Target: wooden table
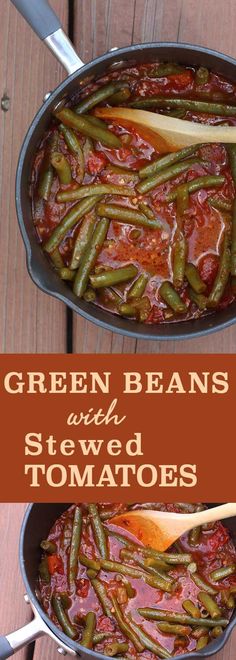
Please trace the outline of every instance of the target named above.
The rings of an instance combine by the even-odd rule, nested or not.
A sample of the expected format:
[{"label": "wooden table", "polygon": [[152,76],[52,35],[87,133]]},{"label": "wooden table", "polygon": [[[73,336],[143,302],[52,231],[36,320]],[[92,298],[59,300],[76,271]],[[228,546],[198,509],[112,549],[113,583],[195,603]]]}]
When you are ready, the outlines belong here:
[{"label": "wooden table", "polygon": [[[20,146],[27,128],[46,92],[55,87],[64,76],[62,69],[33,34],[8,0],[0,1],[1,38],[0,43],[0,84],[2,105],[10,109],[1,112],[0,148],[2,156],[0,167],[1,241],[0,283],[1,303],[0,330],[0,352],[39,352],[63,353],[67,350],[68,328],[65,307],[57,301],[40,292],[31,281],[26,270],[24,250],[15,215],[14,184],[16,164]],[[67,31],[70,6],[70,25],[74,30],[74,41],[82,58],[87,61],[114,46],[124,46],[133,43],[161,40],[176,40],[190,42],[215,48],[236,57],[235,27],[236,19],[236,0],[139,0],[75,0],[68,3],[67,0],[54,0],[50,2],[57,11]],[[73,326],[73,352],[105,352],[148,352],[236,352],[236,338],[234,327],[204,339],[185,342],[158,343],[124,338],[98,328],[75,315]],[[23,586],[19,572],[17,555],[19,530],[24,509],[24,504],[0,505],[0,529],[1,533],[0,556],[0,632],[6,633],[30,619],[30,610],[23,600]],[[55,660],[58,656],[55,645],[46,639],[38,640],[34,649],[23,650],[18,653],[19,660]],[[223,651],[215,656],[213,660],[235,660],[236,636],[234,633]]]}]

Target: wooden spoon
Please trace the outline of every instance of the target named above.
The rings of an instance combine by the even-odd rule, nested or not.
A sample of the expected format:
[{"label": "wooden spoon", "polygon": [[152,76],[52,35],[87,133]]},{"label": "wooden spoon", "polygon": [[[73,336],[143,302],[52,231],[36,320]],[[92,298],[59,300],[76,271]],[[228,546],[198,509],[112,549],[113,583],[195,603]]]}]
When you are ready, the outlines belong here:
[{"label": "wooden spoon", "polygon": [[148,510],[135,510],[113,517],[109,522],[123,528],[134,535],[140,541],[145,545],[160,551],[164,551],[170,546],[184,533],[194,528],[203,524],[234,516],[236,515],[236,503],[230,503],[192,514],[185,514]]},{"label": "wooden spoon", "polygon": [[236,126],[210,126],[171,117],[147,111],[117,107],[108,108],[97,108],[95,112],[96,116],[105,119],[118,120],[123,125],[128,127],[137,125],[141,134],[146,139],[150,141],[159,152],[164,153],[178,150],[184,147],[195,144],[206,143],[236,143]]}]

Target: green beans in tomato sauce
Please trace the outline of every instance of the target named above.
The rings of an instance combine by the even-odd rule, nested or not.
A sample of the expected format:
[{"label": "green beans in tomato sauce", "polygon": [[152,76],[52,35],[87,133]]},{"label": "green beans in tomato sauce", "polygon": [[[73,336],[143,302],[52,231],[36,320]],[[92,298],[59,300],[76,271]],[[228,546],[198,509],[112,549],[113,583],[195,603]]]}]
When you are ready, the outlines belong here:
[{"label": "green beans in tomato sauce", "polygon": [[[178,553],[174,547],[165,552],[160,552],[150,547],[146,547],[125,529],[119,534],[111,518],[120,510],[124,511],[138,508],[182,512],[181,504],[84,504],[71,505],[55,522],[47,538],[42,540],[40,547],[41,555],[37,588],[42,606],[53,622],[71,638],[87,648],[109,656],[132,656],[133,660],[152,660],[177,656],[180,645],[180,640],[184,641],[182,653],[194,652],[201,647],[200,640],[206,645],[222,634],[229,622],[235,605],[234,596],[236,589],[236,551],[228,531],[221,522],[215,522],[209,530],[202,528],[196,548],[192,543],[191,535],[187,533],[182,536],[178,544]],[[194,511],[203,505],[188,505]]]},{"label": "green beans in tomato sauce", "polygon": [[[218,125],[226,120],[231,126],[236,126],[236,84],[204,67],[186,67],[177,63],[153,62],[111,73],[92,82],[74,94],[73,98],[55,109],[51,123],[41,142],[34,161],[30,191],[32,202],[33,220],[37,237],[57,274],[73,292],[75,301],[84,297],[87,302],[139,323],[169,323],[211,315],[233,303],[236,295],[235,279],[236,275],[236,145],[201,144],[183,148],[176,152],[161,152],[152,137],[143,135],[141,129],[96,117],[97,108],[116,105],[138,107],[196,122]],[[90,294],[99,272],[118,272],[130,264],[135,267],[134,276],[122,284],[108,277],[99,278],[96,293]],[[93,236],[100,235],[101,220],[108,223],[104,240],[99,240],[98,250],[93,243]],[[113,304],[105,292],[110,286],[119,300]],[[93,222],[89,221],[90,210],[93,214]]]}]

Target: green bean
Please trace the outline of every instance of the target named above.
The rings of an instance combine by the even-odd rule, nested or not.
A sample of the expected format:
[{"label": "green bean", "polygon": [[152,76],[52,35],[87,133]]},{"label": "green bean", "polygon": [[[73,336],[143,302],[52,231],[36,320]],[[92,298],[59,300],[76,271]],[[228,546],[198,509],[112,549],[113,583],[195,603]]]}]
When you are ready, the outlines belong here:
[{"label": "green bean", "polygon": [[92,238],[90,242],[83,253],[76,276],[74,283],[73,291],[78,297],[82,297],[86,290],[89,280],[90,273],[94,266],[101,250],[108,230],[109,224],[109,220],[106,218],[101,218],[98,222],[95,228]]},{"label": "green bean", "polygon": [[82,522],[82,515],[80,507],[76,506],[74,514],[72,532],[70,551],[69,562],[69,583],[71,587],[73,586],[77,575],[78,565],[78,557],[80,545],[81,538]]},{"label": "green bean", "polygon": [[185,238],[182,232],[177,231],[177,237],[174,244],[174,249],[173,272],[173,280],[174,288],[178,289],[182,287],[184,281],[185,267],[187,250],[187,246]]},{"label": "green bean", "polygon": [[53,594],[52,599],[52,606],[55,614],[62,628],[64,633],[72,639],[75,639],[77,635],[77,632],[75,628],[71,623],[68,617],[63,608],[61,600],[60,595]]},{"label": "green bean", "polygon": [[231,174],[235,184],[236,182],[236,147],[234,143],[230,144],[227,144],[226,147],[230,163],[231,169]]},{"label": "green bean", "polygon": [[191,573],[191,578],[199,589],[208,593],[212,595],[215,595],[217,592],[217,590],[216,590],[206,582],[205,581],[198,573],[193,573],[192,575]]},{"label": "green bean", "polygon": [[87,213],[94,207],[97,201],[97,197],[92,197],[80,201],[72,207],[68,213],[67,213],[53,232],[44,247],[45,251],[49,253],[53,252],[60,243],[68,231]]},{"label": "green bean", "polygon": [[56,545],[53,541],[47,540],[43,540],[40,545],[40,546],[48,555],[56,554],[57,550],[57,546]]},{"label": "green bean", "polygon": [[179,162],[176,162],[157,174],[146,179],[137,185],[136,189],[140,194],[145,194],[162,184],[167,182],[178,176],[191,168],[194,164],[202,162],[200,158],[193,158],[195,159],[190,159]]},{"label": "green bean", "polygon": [[210,574],[210,578],[213,582],[217,582],[235,573],[236,571],[236,565],[234,564],[229,564],[231,565],[224,566],[211,572]]},{"label": "green bean", "polygon": [[113,614],[117,621],[119,627],[122,632],[134,645],[136,649],[139,653],[143,651],[144,647],[140,640],[140,635],[135,632],[124,618],[116,598],[111,592],[111,597],[113,608]]},{"label": "green bean", "polygon": [[199,650],[205,648],[207,645],[209,641],[209,639],[208,635],[203,635],[205,636],[201,636],[197,642],[196,649]]},{"label": "green bean", "polygon": [[183,190],[187,190],[189,194],[197,191],[200,189],[205,189],[213,187],[217,187],[222,186],[225,180],[225,177],[220,175],[206,175],[199,177],[188,182],[180,185],[172,190],[166,197],[166,202],[171,202],[175,201],[177,197]]},{"label": "green bean", "polygon": [[233,595],[230,591],[230,589],[228,590],[222,590],[221,593],[221,597],[223,604],[227,606],[230,609],[234,609],[235,605],[235,600]]},{"label": "green bean", "polygon": [[233,203],[232,218],[232,235],[231,250],[230,271],[232,276],[236,276],[236,200],[235,198]]},{"label": "green bean", "polygon": [[209,70],[205,67],[199,67],[201,68],[197,69],[195,76],[195,83],[198,85],[203,85],[207,83],[209,79]]},{"label": "green bean", "polygon": [[64,266],[64,267],[59,270],[59,275],[62,280],[73,281],[75,276],[75,272],[69,268]]},{"label": "green bean", "polygon": [[71,260],[69,266],[71,270],[76,270],[79,266],[83,255],[85,251],[88,247],[92,239],[93,234],[95,226],[96,218],[95,212],[93,210],[91,213],[86,215],[83,220],[79,228],[79,231],[74,244]]},{"label": "green bean", "polygon": [[203,310],[207,308],[207,297],[201,294],[198,294],[190,288],[188,290],[188,294],[191,301],[195,303],[200,310]]},{"label": "green bean", "polygon": [[202,293],[206,290],[206,285],[201,278],[198,270],[195,265],[191,263],[187,263],[185,269],[185,275],[189,283],[192,288],[197,294],[201,294]]},{"label": "green bean", "polygon": [[126,103],[126,101],[130,98],[131,94],[131,93],[128,86],[122,89],[114,94],[109,98],[109,105],[116,106],[123,104],[121,103]]},{"label": "green bean", "polygon": [[96,275],[90,275],[90,281],[93,288],[97,288],[113,286],[116,284],[128,281],[134,278],[137,273],[137,268],[132,264],[119,268],[102,272]]},{"label": "green bean", "polygon": [[101,567],[101,561],[97,559],[90,559],[83,554],[81,552],[79,555],[79,559],[80,563],[88,568],[93,570],[97,572],[96,573],[100,571]]},{"label": "green bean", "polygon": [[71,518],[67,517],[63,528],[61,543],[61,547],[63,551],[63,552],[67,552],[67,550],[70,546],[71,542],[72,530],[72,522]]},{"label": "green bean", "polygon": [[111,610],[111,605],[110,600],[108,597],[106,589],[103,583],[97,578],[91,579],[91,583],[102,606],[103,611],[106,616],[110,618],[112,617]]},{"label": "green bean", "polygon": [[110,97],[118,91],[124,88],[124,82],[120,81],[115,81],[117,82],[112,82],[102,87],[100,87],[94,92],[90,95],[88,95],[76,106],[75,111],[78,114],[82,114],[87,112],[100,103],[104,101]]},{"label": "green bean", "polygon": [[167,563],[163,560],[150,557],[149,557],[145,559],[145,566],[154,568],[158,571],[166,571],[170,570],[170,568]]},{"label": "green bean", "polygon": [[93,637],[93,644],[95,645],[102,642],[105,639],[109,639],[107,638],[113,637],[114,633],[112,632],[95,632],[94,636]]},{"label": "green bean", "polygon": [[138,635],[141,642],[147,650],[161,658],[165,658],[166,659],[171,657],[171,655],[167,649],[160,645],[158,641],[152,638],[149,634],[145,632],[141,626],[136,624],[129,614],[129,620],[130,624],[137,635]]},{"label": "green bean", "polygon": [[189,156],[193,154],[199,149],[201,144],[183,148],[179,151],[170,153],[170,154],[160,157],[155,161],[148,165],[147,165],[139,170],[139,176],[141,179],[153,176],[171,165],[183,160]]},{"label": "green bean", "polygon": [[148,218],[152,219],[156,216],[155,215],[152,210],[148,205],[148,204],[144,202],[140,202],[139,204],[139,208]]},{"label": "green bean", "polygon": [[97,574],[97,571],[94,570],[90,568],[88,568],[87,571],[87,575],[90,580],[91,580],[95,578],[96,578]]},{"label": "green bean", "polygon": [[130,180],[137,181],[138,179],[138,172],[133,170],[129,170],[124,167],[117,166],[112,164],[109,164],[106,169],[106,173],[111,174],[116,174],[121,176],[124,177],[124,176],[129,177]]},{"label": "green bean", "polygon": [[191,600],[187,599],[183,601],[182,605],[185,611],[192,617],[196,619],[201,617],[200,611],[199,609]]},{"label": "green bean", "polygon": [[162,632],[175,635],[179,635],[184,637],[189,635],[191,632],[191,627],[182,625],[180,624],[172,624],[167,622],[163,622],[157,624],[158,629]]},{"label": "green bean", "polygon": [[147,98],[139,97],[134,98],[128,105],[132,107],[144,109],[147,108],[179,108],[196,112],[218,115],[219,116],[227,116],[232,117],[236,115],[236,106],[233,106],[226,104],[212,102],[208,102],[190,99],[174,98],[170,98],[158,96],[145,97]]},{"label": "green bean", "polygon": [[119,313],[121,316],[133,318],[134,317],[138,318],[138,311],[136,306],[132,303],[127,303],[123,302],[125,303],[121,303],[118,308]]},{"label": "green bean", "polygon": [[38,185],[38,196],[43,199],[47,201],[49,197],[53,180],[53,169],[50,161],[51,157],[54,152],[58,147],[58,132],[54,131],[47,143],[43,160],[40,169]]},{"label": "green bean", "polygon": [[60,253],[58,248],[57,247],[55,251],[50,254],[51,261],[52,261],[56,269],[60,269],[64,268],[64,262],[62,257]]},{"label": "green bean", "polygon": [[124,642],[125,643],[117,642],[112,642],[110,643],[105,645],[103,652],[105,656],[112,657],[116,656],[122,653],[126,653],[128,650],[128,644]]},{"label": "green bean", "polygon": [[63,154],[59,152],[54,152],[51,157],[51,163],[57,174],[59,178],[60,183],[66,185],[71,183],[72,179],[72,177],[70,165],[64,154]]},{"label": "green bean", "polygon": [[175,313],[183,314],[187,312],[187,307],[186,305],[179,295],[175,290],[171,283],[166,281],[162,283],[159,289],[159,293],[164,301],[171,307]]},{"label": "green bean", "polygon": [[101,559],[101,567],[107,571],[116,572],[121,574],[126,575],[132,578],[142,579],[150,586],[157,589],[161,589],[166,592],[171,593],[173,590],[173,583],[170,583],[156,575],[152,575],[145,571],[132,566],[125,565],[115,561]]},{"label": "green bean", "polygon": [[198,599],[207,611],[211,617],[213,619],[222,617],[221,616],[221,611],[216,602],[210,594],[204,591],[202,591],[198,593]]},{"label": "green bean", "polygon": [[64,108],[55,114],[57,119],[65,125],[80,132],[81,134],[92,138],[111,148],[118,148],[121,146],[121,142],[119,138],[113,133],[107,129],[103,129],[97,126],[95,126],[83,116],[80,116],[68,108]]},{"label": "green bean", "polygon": [[83,299],[87,302],[94,302],[96,299],[96,293],[92,288],[88,287],[83,295]]},{"label": "green bean", "polygon": [[109,530],[106,534],[115,538],[125,546],[131,550],[133,549],[137,550],[146,557],[153,559],[158,562],[159,561],[163,563],[160,566],[160,568],[165,569],[167,564],[175,565],[182,564],[187,565],[191,563],[192,559],[192,555],[188,553],[173,553],[161,552],[149,547],[139,545],[122,534]]},{"label": "green bean", "polygon": [[148,284],[149,276],[145,273],[141,273],[139,276],[131,286],[127,294],[127,300],[135,298],[140,297],[143,295],[146,288],[147,282]]},{"label": "green bean", "polygon": [[177,216],[180,222],[180,218],[181,220],[181,228],[183,225],[183,219],[182,217],[189,206],[189,194],[188,190],[184,186],[179,192],[177,196],[176,203]]},{"label": "green bean", "polygon": [[89,114],[84,114],[83,117],[85,118],[93,125],[105,129],[103,128],[107,129],[107,125],[104,121],[97,117],[93,115]]},{"label": "green bean", "polygon": [[120,186],[113,184],[103,184],[91,183],[93,184],[80,186],[76,188],[65,190],[57,193],[56,200],[58,203],[78,200],[86,197],[90,197],[94,195],[121,195],[126,197],[134,195],[134,191],[130,187]]},{"label": "green bean", "polygon": [[232,210],[232,202],[218,198],[210,197],[207,200],[211,207],[218,209],[217,210],[229,212]]},{"label": "green bean", "polygon": [[139,554],[127,549],[122,549],[120,553],[120,555],[121,559],[135,561],[133,562],[142,568],[143,568],[145,572],[149,572],[152,574],[157,576],[160,580],[160,586],[161,590],[165,582],[167,582],[171,584],[173,584],[174,580],[168,576],[168,579],[163,573],[161,574],[159,570],[159,569],[154,568],[153,566],[147,565],[147,564],[146,560],[139,555]]},{"label": "green bean", "polygon": [[93,638],[96,625],[96,616],[94,612],[89,612],[86,614],[85,621],[85,629],[84,627],[82,638],[80,644],[86,648],[91,649],[93,648]]},{"label": "green bean", "polygon": [[104,530],[96,504],[88,504],[88,510],[90,515],[91,523],[95,539],[96,544],[102,558],[104,559],[108,559],[108,549],[106,536]]},{"label": "green bean", "polygon": [[[214,628],[216,624],[215,619],[203,618],[200,619],[189,616],[182,613],[166,610],[162,610],[155,608],[151,608],[147,607],[145,608],[138,608],[138,611],[141,616],[149,620],[166,621],[172,623],[178,623],[186,625],[201,627]],[[217,621],[217,625],[222,625],[220,626],[225,627],[229,624],[227,619],[221,619]]]},{"label": "green bean", "polygon": [[103,216],[116,221],[134,225],[139,226],[147,227],[151,229],[155,229],[160,228],[161,224],[157,218],[151,219],[144,214],[134,209],[114,204],[99,204],[97,210],[98,215]]},{"label": "green bean", "polygon": [[229,237],[227,229],[225,235],[223,242],[223,247],[221,252],[218,271],[209,296],[207,305],[210,307],[216,307],[219,303],[224,293],[226,285],[228,281],[230,273],[230,261],[231,257],[229,243]]},{"label": "green bean", "polygon": [[47,558],[45,557],[43,557],[39,565],[39,572],[41,580],[42,580],[48,584],[49,584],[51,580],[49,571],[48,566]]},{"label": "green bean", "polygon": [[81,146],[80,142],[77,136],[73,130],[67,127],[60,123],[59,129],[63,136],[66,144],[69,150],[72,154],[77,156],[79,167],[79,173],[77,170],[77,174],[79,177],[81,182],[83,181],[85,169],[84,157],[83,150]]},{"label": "green bean", "polygon": [[215,626],[211,632],[211,634],[213,638],[217,638],[219,636],[223,633],[223,628],[220,626]]},{"label": "green bean", "polygon": [[148,71],[148,77],[153,77],[158,78],[163,77],[167,77],[170,75],[175,75],[183,72],[185,70],[180,65],[173,63],[162,63],[157,66],[155,64],[153,69],[150,71]]},{"label": "green bean", "polygon": [[53,179],[53,169],[51,165],[49,164],[47,168],[43,168],[43,169],[40,174],[39,178],[38,189],[38,196],[46,201],[50,198],[49,197],[51,190]]}]

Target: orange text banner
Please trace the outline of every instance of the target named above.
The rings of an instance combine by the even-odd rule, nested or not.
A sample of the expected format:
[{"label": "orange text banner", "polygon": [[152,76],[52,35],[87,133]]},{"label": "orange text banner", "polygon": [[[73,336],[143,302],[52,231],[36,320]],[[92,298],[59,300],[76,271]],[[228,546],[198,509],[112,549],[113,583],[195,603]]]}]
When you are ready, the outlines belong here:
[{"label": "orange text banner", "polygon": [[36,502],[91,501],[229,501],[235,499],[235,445],[234,418],[236,403],[236,356],[230,355],[55,355],[2,355],[0,359],[1,435],[1,457],[0,502],[32,501]]}]

